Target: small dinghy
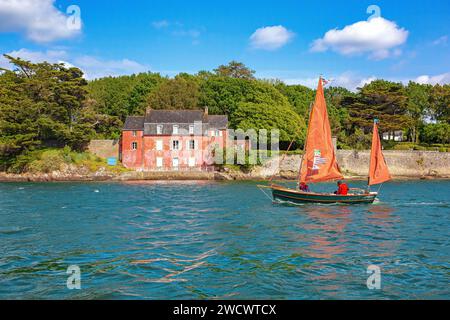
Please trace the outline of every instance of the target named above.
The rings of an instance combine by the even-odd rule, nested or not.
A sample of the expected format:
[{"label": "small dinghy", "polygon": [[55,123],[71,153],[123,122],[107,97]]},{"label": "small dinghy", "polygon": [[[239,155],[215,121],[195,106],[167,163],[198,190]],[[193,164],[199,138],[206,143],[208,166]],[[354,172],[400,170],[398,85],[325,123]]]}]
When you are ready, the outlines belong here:
[{"label": "small dinghy", "polygon": [[[320,77],[314,104],[310,112],[307,136],[305,144],[305,152],[302,158],[298,186],[302,183],[315,183],[340,180],[344,179],[336,159],[335,150],[332,141],[331,131],[324,94],[323,85],[323,79]],[[309,203],[341,203],[350,204],[373,203],[378,196],[378,192],[370,192],[370,186],[383,183],[391,179],[382,151],[381,143],[378,131],[378,119],[374,123],[369,173],[368,186],[367,190],[357,189],[350,189],[350,193],[344,195],[325,193],[305,192],[298,189],[289,188],[271,183],[267,186],[259,185],[261,189],[271,189],[273,200],[277,200],[296,204]]]}]

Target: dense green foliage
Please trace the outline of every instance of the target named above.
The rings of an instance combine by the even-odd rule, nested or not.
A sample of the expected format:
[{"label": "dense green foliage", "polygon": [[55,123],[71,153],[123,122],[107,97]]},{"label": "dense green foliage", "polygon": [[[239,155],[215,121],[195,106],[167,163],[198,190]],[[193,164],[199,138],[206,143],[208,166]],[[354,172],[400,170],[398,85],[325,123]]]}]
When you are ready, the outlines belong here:
[{"label": "dense green foliage", "polygon": [[6,56],[16,66],[16,70],[12,71],[4,70],[0,78],[0,166],[2,168],[8,167],[14,163],[16,158],[34,149],[38,149],[48,145],[67,145],[76,150],[82,150],[95,134],[95,125],[86,120],[90,117],[90,112],[84,109],[83,103],[86,97],[86,88],[87,82],[83,79],[81,70],[74,68],[66,68],[62,65],[45,63],[34,64],[18,59]]},{"label": "dense green foliage", "polygon": [[[210,114],[228,114],[231,129],[280,129],[282,146],[287,145],[292,140],[296,141],[295,147],[302,148],[310,106],[314,102],[315,91],[302,85],[287,85],[280,81],[260,80],[254,77],[255,72],[241,63],[233,61],[212,71],[201,71],[194,75],[182,73],[173,78],[164,77],[156,73],[143,73],[135,75],[103,78],[87,82],[79,69],[67,67],[61,64],[34,63],[7,57],[15,66],[14,71],[6,70],[0,71],[0,169],[22,170],[39,151],[52,146],[61,147],[67,146],[76,151],[82,151],[92,138],[119,138],[123,123],[128,115],[143,115],[147,109],[200,109],[208,107]],[[407,140],[417,144],[448,144],[450,128],[450,85],[424,85],[411,82],[407,85],[377,79],[354,92],[340,87],[327,87],[325,92],[333,133],[338,136],[338,147],[362,149],[370,146],[373,118],[380,118],[380,132],[402,131]],[[395,148],[390,142],[386,142],[386,147]]]}]

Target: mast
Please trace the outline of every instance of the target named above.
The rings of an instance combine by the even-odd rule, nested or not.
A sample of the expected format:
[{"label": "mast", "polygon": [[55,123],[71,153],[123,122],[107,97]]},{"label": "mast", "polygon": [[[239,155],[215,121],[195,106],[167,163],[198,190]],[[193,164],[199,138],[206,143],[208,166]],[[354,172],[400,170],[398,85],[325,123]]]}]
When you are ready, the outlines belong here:
[{"label": "mast", "polygon": [[308,123],[305,141],[304,143],[303,152],[300,164],[299,172],[297,178],[297,187],[299,188],[300,186],[301,172],[303,164],[304,159],[306,154],[307,143],[307,139],[309,132],[309,125],[311,117],[313,102],[311,102],[309,108],[309,112]]}]

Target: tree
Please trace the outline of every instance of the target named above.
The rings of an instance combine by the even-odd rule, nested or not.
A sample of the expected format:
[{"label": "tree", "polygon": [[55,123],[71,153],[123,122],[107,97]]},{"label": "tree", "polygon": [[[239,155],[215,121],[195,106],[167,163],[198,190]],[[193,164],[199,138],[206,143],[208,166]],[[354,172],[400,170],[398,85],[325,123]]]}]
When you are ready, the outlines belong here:
[{"label": "tree", "polygon": [[380,119],[380,127],[385,132],[391,132],[397,130],[404,130],[410,127],[412,122],[411,117],[408,113],[408,99],[405,88],[401,83],[395,83],[383,80],[376,80],[364,86],[357,95],[344,97],[342,101],[342,106],[348,109],[351,122],[352,131],[356,128],[360,128],[366,133],[372,129],[373,123],[373,119],[377,118]]},{"label": "tree", "polygon": [[429,113],[431,105],[430,94],[432,89],[432,85],[420,84],[410,81],[406,89],[408,100],[407,106],[408,108],[408,113],[412,119],[410,128],[411,134],[411,140],[416,143],[419,143],[419,129],[423,123],[423,118],[426,113]]},{"label": "tree", "polygon": [[280,142],[289,142],[293,140],[297,143],[297,146],[303,144],[306,130],[306,127],[305,123],[301,117],[293,111],[289,104],[285,103],[284,105],[275,105],[267,103],[244,102],[240,102],[233,116],[233,127],[241,129],[245,131],[252,129],[258,131],[265,128],[270,134],[270,130],[275,129],[280,130]]},{"label": "tree", "polygon": [[341,87],[329,87],[324,90],[325,97],[327,104],[330,121],[331,128],[333,134],[338,135],[344,130],[348,130],[350,123],[350,117],[347,109],[342,105],[342,101],[347,98],[356,96],[356,95],[345,88]]},{"label": "tree", "polygon": [[14,71],[4,70],[0,77],[0,86],[1,90],[0,101],[0,156],[1,166],[4,168],[11,164],[18,155],[50,144],[67,145],[76,150],[83,149],[95,133],[91,123],[85,122],[82,115],[83,104],[86,94],[86,82],[81,71],[76,68],[67,68],[62,64],[50,64],[46,62],[36,64],[6,55],[5,56],[15,67]]},{"label": "tree", "polygon": [[431,143],[439,143],[446,144],[450,143],[450,124],[445,122],[439,122],[441,123],[431,124],[424,125],[421,131],[421,138],[424,142]]},{"label": "tree", "polygon": [[151,94],[148,99],[148,106],[153,109],[199,109],[199,98],[200,94],[199,89],[200,87],[198,79],[194,76],[185,74],[181,74],[172,79],[168,80],[162,83],[158,88],[158,89]]},{"label": "tree", "polygon": [[431,118],[435,120],[444,121],[450,124],[450,85],[442,85],[437,84],[433,88],[431,92]]},{"label": "tree", "polygon": [[104,114],[116,117],[124,123],[127,116],[132,115],[143,115],[147,106],[148,97],[157,90],[161,84],[168,80],[162,77],[157,73],[141,73],[136,75],[113,77],[107,77],[90,81],[88,85],[88,97],[92,107],[95,112],[100,114]]},{"label": "tree", "polygon": [[275,85],[276,90],[277,89],[285,96],[286,96],[296,112],[303,118],[307,120],[309,116],[310,107],[314,101],[315,97],[315,91],[307,87],[300,85],[287,85],[283,83],[279,83]]},{"label": "tree", "polygon": [[232,60],[234,61],[229,62],[228,65],[221,65],[216,69],[214,71],[217,75],[227,77],[250,80],[251,79],[255,79],[254,76],[255,71],[250,69],[243,64],[244,63],[239,62]]}]

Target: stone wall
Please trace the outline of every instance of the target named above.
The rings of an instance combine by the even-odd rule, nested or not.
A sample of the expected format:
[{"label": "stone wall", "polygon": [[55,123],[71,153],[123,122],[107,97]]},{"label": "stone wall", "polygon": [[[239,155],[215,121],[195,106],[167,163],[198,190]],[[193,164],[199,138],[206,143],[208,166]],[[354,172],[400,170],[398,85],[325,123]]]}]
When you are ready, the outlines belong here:
[{"label": "stone wall", "polygon": [[[388,150],[383,152],[390,171],[393,176],[450,176],[450,153],[433,151],[404,151]],[[370,151],[361,151],[339,150],[337,154],[337,159],[343,170],[356,175],[367,175],[370,157]]]},{"label": "stone wall", "polygon": [[[446,177],[450,177],[450,153],[430,151],[383,151],[391,174],[395,177],[421,177],[425,176]],[[368,175],[369,162],[370,158],[370,151],[337,150],[337,159],[343,173],[347,176],[359,176],[364,177]],[[276,171],[278,175],[288,178],[295,178],[298,173],[301,161],[301,155],[288,155],[280,164],[280,169]],[[273,174],[276,167],[274,164],[278,160],[271,160],[262,166],[255,168],[252,172],[252,176],[269,177]]]},{"label": "stone wall", "polygon": [[89,152],[90,152],[102,158],[108,158],[112,157],[119,158],[119,144],[120,144],[119,140],[91,140],[91,141],[88,147]]}]

